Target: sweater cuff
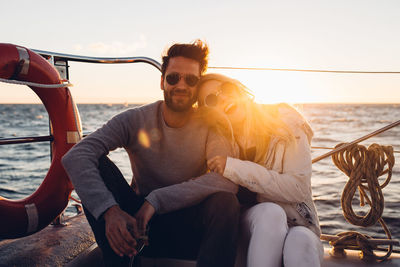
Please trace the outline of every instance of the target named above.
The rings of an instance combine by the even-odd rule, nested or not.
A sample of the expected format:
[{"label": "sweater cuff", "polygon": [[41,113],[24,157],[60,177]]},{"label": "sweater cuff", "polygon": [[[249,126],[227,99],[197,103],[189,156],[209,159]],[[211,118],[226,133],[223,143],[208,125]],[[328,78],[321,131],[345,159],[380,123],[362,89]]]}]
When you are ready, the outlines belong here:
[{"label": "sweater cuff", "polygon": [[238,184],[238,180],[235,174],[235,168],[240,161],[240,160],[235,158],[229,157],[227,157],[227,159],[225,169],[223,175],[223,176],[227,178],[234,183]]},{"label": "sweater cuff", "polygon": [[145,200],[149,202],[154,208],[155,209],[155,213],[159,214],[160,212],[160,207],[158,199],[156,195],[153,190],[153,192],[151,192],[146,198],[145,196]]},{"label": "sweater cuff", "polygon": [[113,199],[111,199],[107,201],[98,206],[91,211],[89,211],[96,219],[97,221],[101,216],[105,212],[111,207],[115,205],[118,205],[116,201]]}]

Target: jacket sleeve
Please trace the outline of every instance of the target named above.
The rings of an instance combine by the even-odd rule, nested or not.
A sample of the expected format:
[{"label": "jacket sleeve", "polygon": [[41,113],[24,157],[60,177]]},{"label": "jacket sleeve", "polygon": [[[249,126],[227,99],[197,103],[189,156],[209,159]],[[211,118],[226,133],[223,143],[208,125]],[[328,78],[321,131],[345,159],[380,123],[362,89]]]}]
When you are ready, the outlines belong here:
[{"label": "jacket sleeve", "polygon": [[[197,204],[212,194],[219,192],[231,192],[236,194],[238,190],[238,186],[222,176],[214,172],[210,172],[200,176],[181,183],[157,189],[153,191],[145,198],[155,209],[158,214],[166,213],[192,206]],[[210,131],[206,145],[206,159],[209,159],[217,155],[223,155],[228,156],[232,155],[233,148],[226,139],[212,130]]]},{"label": "jacket sleeve", "polygon": [[102,156],[119,147],[125,147],[130,139],[129,135],[128,124],[123,122],[130,119],[127,113],[121,113],[109,121],[103,126],[83,139],[64,155],[62,159],[62,163],[78,194],[85,206],[96,219],[110,207],[117,204],[112,194],[107,188],[101,178],[98,168],[98,159]]},{"label": "jacket sleeve", "polygon": [[297,143],[285,147],[282,145],[278,146],[276,153],[278,157],[272,169],[267,169],[266,167],[253,162],[240,160],[235,158],[228,157],[224,173],[224,176],[233,182],[249,189],[250,190],[261,194],[272,201],[276,201],[290,203],[297,203],[305,201],[306,197],[310,194],[312,169],[310,148],[307,135],[303,130],[299,130],[295,133]]}]

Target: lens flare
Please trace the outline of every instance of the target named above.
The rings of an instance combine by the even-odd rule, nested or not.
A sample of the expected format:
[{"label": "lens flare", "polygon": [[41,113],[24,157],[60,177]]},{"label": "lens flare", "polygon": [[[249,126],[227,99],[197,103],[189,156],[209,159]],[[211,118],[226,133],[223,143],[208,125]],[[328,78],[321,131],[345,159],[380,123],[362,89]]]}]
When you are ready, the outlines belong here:
[{"label": "lens flare", "polygon": [[151,143],[150,140],[149,136],[145,130],[141,129],[140,131],[139,129],[138,136],[138,140],[139,144],[145,148],[149,148]]}]

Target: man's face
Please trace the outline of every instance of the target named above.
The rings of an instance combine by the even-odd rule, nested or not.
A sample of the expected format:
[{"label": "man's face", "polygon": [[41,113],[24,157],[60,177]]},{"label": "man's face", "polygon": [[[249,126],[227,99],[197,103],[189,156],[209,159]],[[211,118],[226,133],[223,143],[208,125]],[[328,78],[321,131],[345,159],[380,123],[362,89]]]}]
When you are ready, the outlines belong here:
[{"label": "man's face", "polygon": [[196,101],[197,99],[197,82],[200,77],[200,64],[195,60],[179,56],[179,57],[170,58],[168,66],[164,75],[161,80],[161,88],[164,92],[164,99],[167,107],[176,112],[183,112],[189,110]]}]

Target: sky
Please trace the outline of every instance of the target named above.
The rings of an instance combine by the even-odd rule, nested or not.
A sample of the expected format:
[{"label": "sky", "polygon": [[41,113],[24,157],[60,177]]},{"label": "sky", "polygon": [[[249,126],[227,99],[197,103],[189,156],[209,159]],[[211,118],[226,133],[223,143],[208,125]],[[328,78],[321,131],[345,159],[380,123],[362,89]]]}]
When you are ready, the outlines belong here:
[{"label": "sky", "polygon": [[[35,49],[71,54],[98,57],[117,57],[146,56],[160,61],[163,51],[175,43],[187,43],[199,38],[207,42],[210,49],[209,66],[341,70],[378,71],[400,71],[400,0],[276,0],[218,1],[214,0],[192,1],[127,1],[123,0],[105,1],[98,0],[36,1],[19,0],[15,1],[0,1],[0,43],[11,43]],[[255,94],[257,102],[264,103],[286,102],[293,103],[324,102],[367,103],[400,103],[400,74],[343,74],[242,70],[229,70],[209,69],[208,72],[219,72],[240,80]],[[70,82],[74,85],[71,90],[76,103],[147,103],[163,97],[160,87],[160,72],[152,66],[140,63],[134,64],[106,65],[70,62]],[[40,101],[29,87],[0,83],[0,103],[36,103]]]}]

